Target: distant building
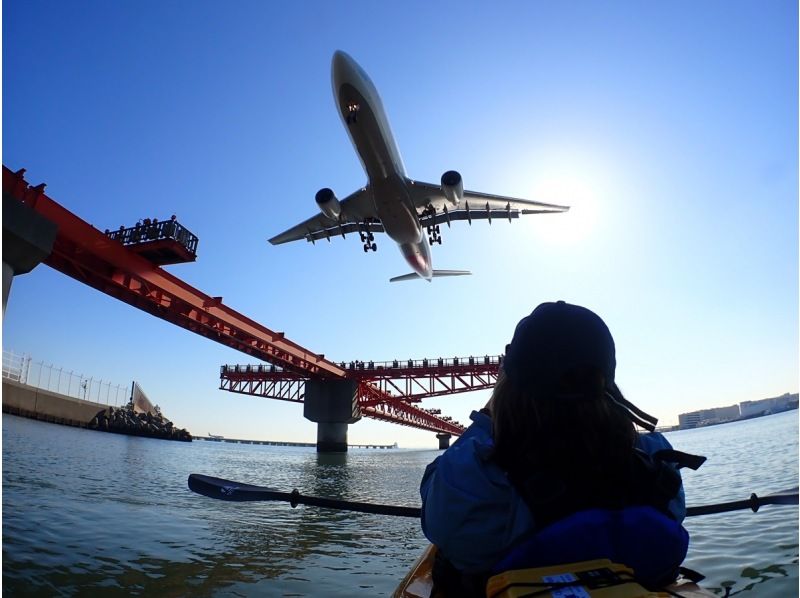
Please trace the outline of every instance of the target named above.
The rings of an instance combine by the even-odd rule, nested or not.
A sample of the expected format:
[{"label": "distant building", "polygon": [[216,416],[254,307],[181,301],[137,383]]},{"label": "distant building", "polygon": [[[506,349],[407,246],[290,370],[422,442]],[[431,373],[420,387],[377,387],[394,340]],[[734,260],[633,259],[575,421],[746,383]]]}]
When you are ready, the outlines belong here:
[{"label": "distant building", "polygon": [[740,404],[741,417],[745,418],[772,414],[797,408],[798,402],[798,393],[791,394],[785,392],[782,396],[753,401],[745,401]]},{"label": "distant building", "polygon": [[782,396],[753,401],[745,401],[737,405],[700,410],[679,415],[679,429],[685,429],[705,426],[776,413],[798,408],[798,393],[786,393]]},{"label": "distant building", "polygon": [[692,412],[679,414],[679,428],[682,429],[694,428],[698,426],[699,422],[704,419],[705,411],[696,411]]},{"label": "distant building", "polygon": [[734,421],[740,418],[740,410],[739,405],[731,405],[731,406],[707,409],[683,414],[679,414],[679,427],[683,429]]}]

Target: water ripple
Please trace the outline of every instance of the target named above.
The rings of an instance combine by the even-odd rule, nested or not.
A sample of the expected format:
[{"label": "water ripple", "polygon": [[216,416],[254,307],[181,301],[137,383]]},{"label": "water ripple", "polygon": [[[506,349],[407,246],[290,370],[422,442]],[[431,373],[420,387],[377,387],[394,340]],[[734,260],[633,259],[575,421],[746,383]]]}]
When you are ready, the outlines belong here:
[{"label": "water ripple", "polygon": [[[427,543],[416,520],[291,506],[283,503],[223,503],[195,495],[186,488],[188,473],[197,472],[308,494],[352,500],[418,506],[418,485],[424,468],[439,452],[355,450],[346,455],[317,455],[313,449],[195,442],[188,444],[125,437],[63,427],[3,415],[3,590],[14,596],[264,596],[388,596]],[[773,597],[796,595],[798,579],[797,507],[766,507],[757,513],[742,512],[687,519],[692,541],[686,565],[707,574],[706,586],[721,593],[729,585],[733,594]],[[710,461],[698,471],[684,475],[689,505],[747,498],[752,490],[764,495],[798,485],[796,413],[669,435],[676,449],[708,455]]]}]

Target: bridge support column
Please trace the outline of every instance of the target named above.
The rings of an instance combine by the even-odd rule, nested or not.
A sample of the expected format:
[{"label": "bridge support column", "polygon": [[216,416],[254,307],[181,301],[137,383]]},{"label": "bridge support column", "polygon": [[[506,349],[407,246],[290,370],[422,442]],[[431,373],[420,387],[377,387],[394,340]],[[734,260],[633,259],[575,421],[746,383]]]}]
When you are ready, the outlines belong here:
[{"label": "bridge support column", "polygon": [[317,435],[317,452],[347,452],[348,448],[347,435],[348,427],[348,423],[334,423],[318,422]]},{"label": "bridge support column", "polygon": [[13,276],[27,273],[49,256],[57,233],[57,225],[39,214],[34,210],[17,199],[4,193],[2,214],[3,226],[2,260],[3,264],[2,280],[3,290],[3,302],[2,306],[4,315],[11,287]]},{"label": "bridge support column", "polygon": [[439,441],[439,450],[444,450],[449,448],[450,444],[451,434],[447,433],[438,433],[436,436]]},{"label": "bridge support column", "polygon": [[2,313],[4,315],[14,274],[13,268],[3,260],[2,281],[3,298],[2,301]]},{"label": "bridge support column", "polygon": [[304,414],[305,418],[318,424],[317,439],[317,452],[347,452],[347,426],[358,421],[362,417],[357,401],[357,382],[349,380],[310,380],[305,383]]}]

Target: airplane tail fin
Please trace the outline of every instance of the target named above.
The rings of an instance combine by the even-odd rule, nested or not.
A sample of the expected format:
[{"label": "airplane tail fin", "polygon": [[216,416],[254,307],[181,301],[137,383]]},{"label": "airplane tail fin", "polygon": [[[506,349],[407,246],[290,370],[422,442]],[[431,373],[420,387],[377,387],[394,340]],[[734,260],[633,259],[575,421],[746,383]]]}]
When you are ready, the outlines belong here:
[{"label": "airplane tail fin", "polygon": [[[432,277],[445,277],[456,276],[471,275],[471,271],[455,270],[433,270]],[[390,279],[390,282],[394,282],[419,279],[420,280],[425,280],[416,273],[410,273],[408,274],[394,277]]]}]

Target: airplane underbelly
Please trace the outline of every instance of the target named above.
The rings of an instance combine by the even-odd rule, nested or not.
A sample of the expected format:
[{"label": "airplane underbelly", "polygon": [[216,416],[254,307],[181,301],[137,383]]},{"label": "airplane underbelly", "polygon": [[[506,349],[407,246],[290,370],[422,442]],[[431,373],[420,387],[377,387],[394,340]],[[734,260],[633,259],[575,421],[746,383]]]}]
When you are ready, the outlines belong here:
[{"label": "airplane underbelly", "polygon": [[387,234],[398,244],[418,244],[422,237],[422,230],[416,216],[407,206],[402,193],[382,192],[375,190],[374,195],[375,207]]},{"label": "airplane underbelly", "polygon": [[[385,116],[376,114],[369,103],[356,88],[348,84],[340,86],[338,103],[340,111],[350,137],[370,180],[387,179],[395,173],[404,174],[404,168],[394,141],[388,128],[388,124],[383,125],[381,121],[385,121]],[[349,113],[351,107],[355,107],[356,113]]]}]

